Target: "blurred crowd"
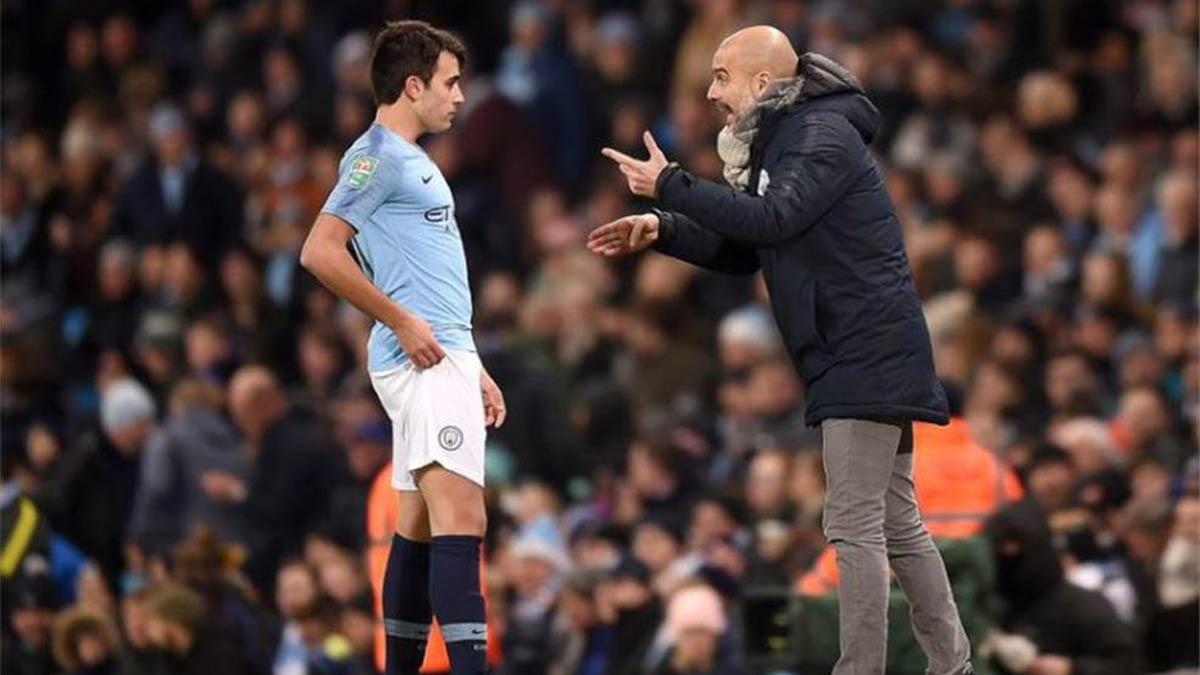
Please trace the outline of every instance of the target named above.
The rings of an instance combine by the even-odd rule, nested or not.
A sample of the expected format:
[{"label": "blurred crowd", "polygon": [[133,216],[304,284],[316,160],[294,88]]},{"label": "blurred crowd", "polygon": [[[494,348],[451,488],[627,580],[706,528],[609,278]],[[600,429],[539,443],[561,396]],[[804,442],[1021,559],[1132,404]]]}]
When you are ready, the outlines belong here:
[{"label": "blurred crowd", "polygon": [[[29,1],[3,2],[0,200],[3,666],[5,674],[375,673],[375,602],[366,559],[368,494],[390,459],[391,431],[364,371],[369,319],[339,302],[297,266],[298,248],[335,178],[340,154],[374,117],[367,72],[373,33],[387,18],[423,18],[461,34],[470,48],[465,106],[453,131],[424,142],[453,188],[474,289],[476,346],[509,401],[509,422],[488,437],[487,591],[499,673],[577,675],[823,672],[836,656],[836,566],[820,532],[823,485],[819,435],[802,418],[804,391],[782,349],[758,278],[714,275],[652,253],[613,264],[588,255],[581,242],[589,228],[643,208],[597,150],[605,144],[642,157],[641,130],[651,129],[668,156],[701,176],[719,180],[718,121],[704,97],[713,49],[726,34],[753,22],[779,26],[798,48],[834,57],[859,77],[886,121],[874,148],[885,168],[955,418],[950,427],[916,429],[917,484],[925,516],[944,551],[981,673],[1135,673],[1199,667],[1200,604],[1200,328],[1197,321],[1197,0],[670,0],[467,2],[345,0]],[[893,612],[890,673],[924,672],[903,612]]]}]

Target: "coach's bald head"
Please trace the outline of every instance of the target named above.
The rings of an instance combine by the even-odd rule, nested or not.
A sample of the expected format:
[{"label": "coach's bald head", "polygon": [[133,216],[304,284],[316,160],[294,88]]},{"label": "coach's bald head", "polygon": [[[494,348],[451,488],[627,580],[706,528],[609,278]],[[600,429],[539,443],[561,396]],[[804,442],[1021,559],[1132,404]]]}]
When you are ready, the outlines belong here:
[{"label": "coach's bald head", "polygon": [[730,124],[745,113],[763,94],[773,80],[791,77],[795,74],[798,57],[788,38],[782,31],[768,25],[758,25],[739,30],[725,39],[714,54],[712,63],[713,77],[706,97],[726,115],[726,124]]}]

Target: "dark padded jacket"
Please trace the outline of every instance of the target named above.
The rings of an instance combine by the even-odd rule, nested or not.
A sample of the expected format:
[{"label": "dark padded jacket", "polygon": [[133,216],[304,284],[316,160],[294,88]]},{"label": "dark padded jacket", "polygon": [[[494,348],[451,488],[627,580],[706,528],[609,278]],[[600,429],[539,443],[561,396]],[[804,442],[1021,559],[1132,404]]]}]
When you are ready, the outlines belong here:
[{"label": "dark padded jacket", "polygon": [[799,74],[820,87],[760,116],[758,131],[751,146],[749,184],[745,191],[697,178],[672,164],[659,177],[660,234],[655,246],[662,253],[714,270],[735,273],[763,272],[774,313],[789,354],[806,385],[808,424],[832,417],[909,419],[945,424],[948,420],[946,397],[935,375],[929,334],[904,249],[901,230],[880,169],[868,147],[879,128],[880,115],[848,73],[825,59],[807,54],[800,59]]}]

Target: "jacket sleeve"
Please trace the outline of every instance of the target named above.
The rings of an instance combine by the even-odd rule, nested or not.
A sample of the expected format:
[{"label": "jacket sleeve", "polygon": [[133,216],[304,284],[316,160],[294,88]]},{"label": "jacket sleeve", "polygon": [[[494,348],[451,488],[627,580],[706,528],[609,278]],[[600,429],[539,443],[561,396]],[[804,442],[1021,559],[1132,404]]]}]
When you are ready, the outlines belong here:
[{"label": "jacket sleeve", "polygon": [[1081,640],[1087,641],[1088,636],[1104,636],[1104,640],[1088,642],[1094,646],[1087,653],[1071,657],[1073,675],[1116,675],[1143,672],[1140,661],[1137,636],[1131,627],[1120,620],[1106,599],[1098,595],[1087,597],[1087,604],[1075,607],[1074,612],[1079,616],[1080,624],[1077,630]]},{"label": "jacket sleeve", "polygon": [[175,465],[170,439],[164,429],[160,429],[149,438],[142,454],[139,484],[130,517],[129,526],[130,535],[154,548],[178,541],[182,527],[182,513],[172,504],[171,496],[177,488]]},{"label": "jacket sleeve", "polygon": [[688,216],[703,228],[742,244],[759,247],[776,245],[800,235],[817,222],[862,173],[862,164],[856,157],[862,152],[857,132],[843,117],[823,115],[804,122],[783,140],[789,143],[771,173],[770,182],[763,196],[757,196],[693,176],[675,166],[669,166],[660,177],[658,191],[660,207]]},{"label": "jacket sleeve", "polygon": [[756,250],[698,226],[693,220],[682,214],[654,209],[660,219],[659,236],[653,247],[657,251],[709,270],[734,274],[751,274],[758,270],[759,262]]}]

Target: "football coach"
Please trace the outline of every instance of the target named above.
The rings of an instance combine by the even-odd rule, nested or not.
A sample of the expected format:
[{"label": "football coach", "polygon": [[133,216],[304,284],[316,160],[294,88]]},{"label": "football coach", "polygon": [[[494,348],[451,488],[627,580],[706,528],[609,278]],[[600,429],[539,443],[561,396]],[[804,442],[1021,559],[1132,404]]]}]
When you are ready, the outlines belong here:
[{"label": "football coach", "polygon": [[929,335],[905,253],[900,225],[869,144],[880,126],[880,116],[853,75],[829,59],[813,53],[798,57],[783,32],[757,25],[729,36],[714,53],[708,98],[726,117],[717,145],[727,186],[697,178],[666,158],[648,132],[643,136],[650,158],[641,161],[605,147],[602,153],[616,163],[634,194],[656,201],[653,213],[629,216],[596,228],[588,237],[589,250],[611,258],[648,248],[715,271],[749,274],[761,269],[784,343],[807,388],[807,423],[821,427],[827,484],[823,528],[838,557],[841,653],[834,675],[883,674],[885,667],[889,562],[911,604],[914,632],[929,661],[929,674],[971,673],[970,646],[958,616],[943,562],[919,515],[912,475],[912,421],[948,422],[946,397],[935,375]]}]

